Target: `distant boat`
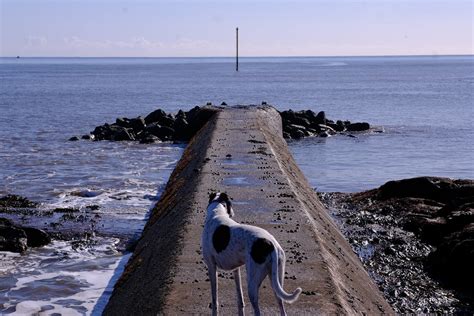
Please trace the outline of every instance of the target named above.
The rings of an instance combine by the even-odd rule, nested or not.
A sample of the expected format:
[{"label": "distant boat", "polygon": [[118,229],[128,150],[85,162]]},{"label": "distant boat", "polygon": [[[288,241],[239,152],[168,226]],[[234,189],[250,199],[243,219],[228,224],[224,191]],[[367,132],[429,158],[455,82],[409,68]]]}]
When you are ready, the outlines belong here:
[{"label": "distant boat", "polygon": [[18,59],[21,57],[19,56],[15,57]]}]

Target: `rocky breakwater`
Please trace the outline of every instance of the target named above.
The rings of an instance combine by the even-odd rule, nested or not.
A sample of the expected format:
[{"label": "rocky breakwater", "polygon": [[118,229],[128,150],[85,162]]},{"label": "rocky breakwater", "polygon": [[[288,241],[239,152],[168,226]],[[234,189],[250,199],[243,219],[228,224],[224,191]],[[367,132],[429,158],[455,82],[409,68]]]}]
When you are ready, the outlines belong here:
[{"label": "rocky breakwater", "polygon": [[[28,247],[40,247],[49,244],[51,241],[49,234],[43,230],[35,228],[23,226],[14,225],[12,221],[6,218],[0,217],[0,251],[6,251],[22,253],[28,249]],[[4,197],[0,198],[0,211],[15,209],[24,209],[35,208],[37,204],[19,196],[9,195]]]},{"label": "rocky breakwater", "polygon": [[[208,104],[203,107],[196,106],[189,111],[179,110],[176,114],[166,113],[163,109],[158,109],[143,117],[139,116],[135,118],[117,118],[115,123],[98,126],[89,134],[81,136],[82,139],[120,141],[138,141],[145,144],[163,141],[188,142],[191,138],[209,119],[212,115],[226,107],[224,103],[219,108]],[[354,138],[354,133],[373,131],[378,133],[382,130],[372,128],[368,122],[353,122],[346,120],[329,120],[324,111],[316,113],[311,110],[297,111],[289,110],[279,112],[282,119],[283,135],[284,139],[299,139],[312,136],[327,137],[337,134],[345,134]],[[69,138],[70,141],[78,141],[80,137],[76,136]]]},{"label": "rocky breakwater", "polygon": [[326,137],[340,133],[346,133],[353,136],[351,133],[356,132],[366,132],[371,130],[370,124],[366,122],[358,122],[354,123],[347,120],[338,120],[336,121],[328,119],[324,111],[316,113],[310,110],[296,111],[288,110],[286,111],[279,112],[282,119],[283,129],[283,137],[287,139],[300,139],[306,137],[313,136]]},{"label": "rocky breakwater", "polygon": [[[166,112],[161,109],[158,109],[148,114],[144,118],[140,116],[135,118],[117,118],[115,123],[98,126],[88,135],[82,136],[82,139],[119,141],[138,141],[141,143],[151,143],[163,141],[187,142],[209,119],[219,109],[208,106],[204,107],[197,106],[189,111],[180,110],[174,115]],[[72,141],[79,140],[79,137],[75,136],[68,139]]]},{"label": "rocky breakwater", "polygon": [[415,178],[388,182],[377,189],[354,194],[334,193],[320,193],[321,198],[341,226],[342,230],[354,249],[358,253],[366,268],[384,293],[386,298],[399,313],[465,313],[472,314],[474,310],[474,293],[473,289],[474,275],[474,180],[456,180],[434,177],[419,177]]}]

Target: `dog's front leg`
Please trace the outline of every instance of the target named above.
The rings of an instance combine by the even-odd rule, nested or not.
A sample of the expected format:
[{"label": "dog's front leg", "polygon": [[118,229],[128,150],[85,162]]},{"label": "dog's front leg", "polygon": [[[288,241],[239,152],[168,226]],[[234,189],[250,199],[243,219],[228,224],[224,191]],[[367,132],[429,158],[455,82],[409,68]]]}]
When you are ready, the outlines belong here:
[{"label": "dog's front leg", "polygon": [[214,263],[208,263],[208,271],[209,277],[211,284],[212,306],[212,314],[213,316],[217,316],[218,314],[219,305],[218,300],[218,286],[217,273],[216,264]]},{"label": "dog's front leg", "polygon": [[243,294],[241,284],[241,279],[240,268],[236,268],[233,272],[236,288],[237,296],[237,300],[238,310],[239,316],[244,316],[244,308],[245,306],[243,298]]}]

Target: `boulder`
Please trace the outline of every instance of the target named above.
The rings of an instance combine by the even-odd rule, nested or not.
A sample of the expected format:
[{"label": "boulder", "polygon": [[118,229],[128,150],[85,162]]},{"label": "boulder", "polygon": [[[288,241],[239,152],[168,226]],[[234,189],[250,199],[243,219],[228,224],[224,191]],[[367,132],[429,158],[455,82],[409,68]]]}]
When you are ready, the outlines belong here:
[{"label": "boulder", "polygon": [[157,142],[161,141],[160,140],[157,136],[151,134],[145,133],[144,132],[144,136],[140,139],[140,143],[143,144],[149,144]]},{"label": "boulder", "polygon": [[116,141],[131,141],[135,140],[135,138],[133,134],[133,130],[131,129],[123,128],[125,127],[113,126],[115,127],[111,127],[112,134],[111,135],[111,140]]},{"label": "boulder", "polygon": [[160,140],[165,141],[173,140],[174,134],[175,134],[175,130],[173,128],[165,126],[156,125],[156,126],[147,130],[147,134],[148,133],[159,138]]},{"label": "boulder", "polygon": [[126,127],[126,128],[130,127],[130,120],[127,118],[117,118],[115,124],[122,127]]},{"label": "boulder", "polygon": [[216,113],[216,109],[195,107],[193,109],[188,112],[187,113],[187,121],[189,124],[190,131],[191,137],[199,131],[210,119]]},{"label": "boulder", "polygon": [[370,127],[369,123],[365,122],[360,122],[356,123],[348,124],[346,128],[348,132],[349,131],[351,132],[358,131],[365,131],[370,129]]},{"label": "boulder", "polygon": [[[34,208],[38,206],[38,203],[30,201],[30,200],[21,196],[9,194],[0,198],[0,207],[19,208]],[[0,220],[0,225],[1,227],[2,223]],[[3,219],[7,222],[9,220]]]},{"label": "boulder", "polygon": [[146,125],[145,120],[141,117],[136,117],[138,118],[131,119],[129,125],[130,129],[131,127],[135,133],[136,133],[145,129]]},{"label": "boulder", "polygon": [[175,129],[174,139],[178,141],[187,141],[193,136],[194,132],[190,127],[190,125],[187,120],[183,117],[180,117],[175,120],[173,128]]},{"label": "boulder", "polygon": [[74,137],[69,138],[69,141],[77,141],[80,139],[76,136],[72,136]]},{"label": "boulder", "polygon": [[472,289],[474,282],[474,222],[464,227],[461,231],[448,235],[432,254],[428,258],[428,262],[433,271],[442,281],[451,286],[468,289]]},{"label": "boulder", "polygon": [[300,126],[309,127],[311,125],[310,121],[306,118],[299,116],[295,116],[293,120],[292,119],[291,124],[300,125]]},{"label": "boulder", "polygon": [[26,251],[27,247],[27,236],[24,230],[16,227],[8,220],[0,217],[0,251],[20,252],[19,253]]},{"label": "boulder", "polygon": [[26,233],[27,239],[27,246],[30,247],[41,247],[50,243],[51,241],[49,234],[44,231],[43,230],[29,227],[21,227],[22,230]]},{"label": "boulder", "polygon": [[176,115],[176,117],[175,115],[176,119],[178,118],[182,118],[186,119],[187,117],[186,111],[185,113],[184,111],[180,109]]},{"label": "boulder", "polygon": [[470,180],[452,180],[448,178],[430,177],[416,177],[418,178],[413,178],[395,181],[390,181],[383,185],[379,189],[379,198],[384,199],[392,198],[409,197],[423,198],[445,203],[456,204],[463,204],[474,197],[474,181]]},{"label": "boulder", "polygon": [[308,133],[305,127],[300,125],[292,124],[291,124],[287,126],[286,127],[285,131],[289,133],[292,139],[299,139],[304,137],[308,135],[305,134]]},{"label": "boulder", "polygon": [[281,115],[282,119],[290,123],[291,122],[292,122],[295,117],[295,113],[294,111],[290,109],[290,110],[280,112],[280,117]]},{"label": "boulder", "polygon": [[320,130],[324,132],[328,132],[329,134],[333,133],[337,133],[336,132],[331,126],[322,124],[318,124],[319,130]]},{"label": "boulder", "polygon": [[161,109],[157,109],[149,114],[145,117],[145,122],[147,125],[153,123],[161,121],[162,119],[167,117],[166,114],[166,112]]},{"label": "boulder", "polygon": [[[345,128],[343,124],[341,124],[327,123],[327,126],[331,127],[334,131],[339,132],[345,131],[344,130]],[[341,123],[343,122],[339,121],[337,122],[341,122]]]},{"label": "boulder", "polygon": [[326,116],[324,111],[321,111],[316,115],[315,120],[315,124],[326,124]]}]

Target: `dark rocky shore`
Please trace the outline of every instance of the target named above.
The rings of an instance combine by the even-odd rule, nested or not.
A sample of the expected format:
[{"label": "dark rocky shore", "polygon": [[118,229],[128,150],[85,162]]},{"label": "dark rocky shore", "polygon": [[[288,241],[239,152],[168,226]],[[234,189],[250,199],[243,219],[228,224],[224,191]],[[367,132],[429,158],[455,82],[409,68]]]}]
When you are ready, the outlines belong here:
[{"label": "dark rocky shore", "polygon": [[[209,104],[203,107],[197,106],[188,111],[179,110],[176,114],[167,113],[160,108],[143,117],[139,116],[135,118],[117,118],[115,123],[98,126],[88,135],[83,135],[81,139],[120,141],[138,141],[142,143],[150,143],[167,141],[180,142],[187,142],[209,119],[213,115],[226,104],[224,103],[219,108]],[[288,139],[299,139],[312,136],[325,137],[337,134],[346,134],[354,137],[353,133],[364,132],[372,130],[370,124],[365,122],[336,121],[328,119],[324,111],[317,113],[310,110],[296,111],[289,110],[280,112],[283,125],[283,138]],[[75,141],[80,139],[77,135],[68,140]]]},{"label": "dark rocky shore", "polygon": [[409,313],[443,313],[474,314],[474,181],[431,177],[416,178],[389,182],[377,189],[354,194],[338,193],[319,193],[321,199],[333,216],[344,234],[387,299],[397,312],[404,314]]},{"label": "dark rocky shore", "polygon": [[[49,234],[43,230],[31,227],[14,225],[12,221],[6,218],[0,217],[0,251],[22,252],[26,251],[29,247],[40,247],[49,244],[51,240],[51,238]],[[9,195],[4,197],[0,198],[0,212],[15,212],[19,209],[31,209],[35,208],[39,205],[22,197],[11,195]]]},{"label": "dark rocky shore", "polygon": [[138,236],[133,233],[134,229],[130,227],[130,231],[120,231],[113,228],[113,219],[106,217],[98,212],[101,206],[91,205],[81,208],[48,208],[41,204],[16,195],[8,195],[0,198],[0,251],[8,251],[22,253],[33,247],[40,247],[49,244],[53,239],[71,241],[73,248],[84,248],[94,244],[98,236],[119,238],[120,242],[117,246],[118,250],[132,250]]}]

